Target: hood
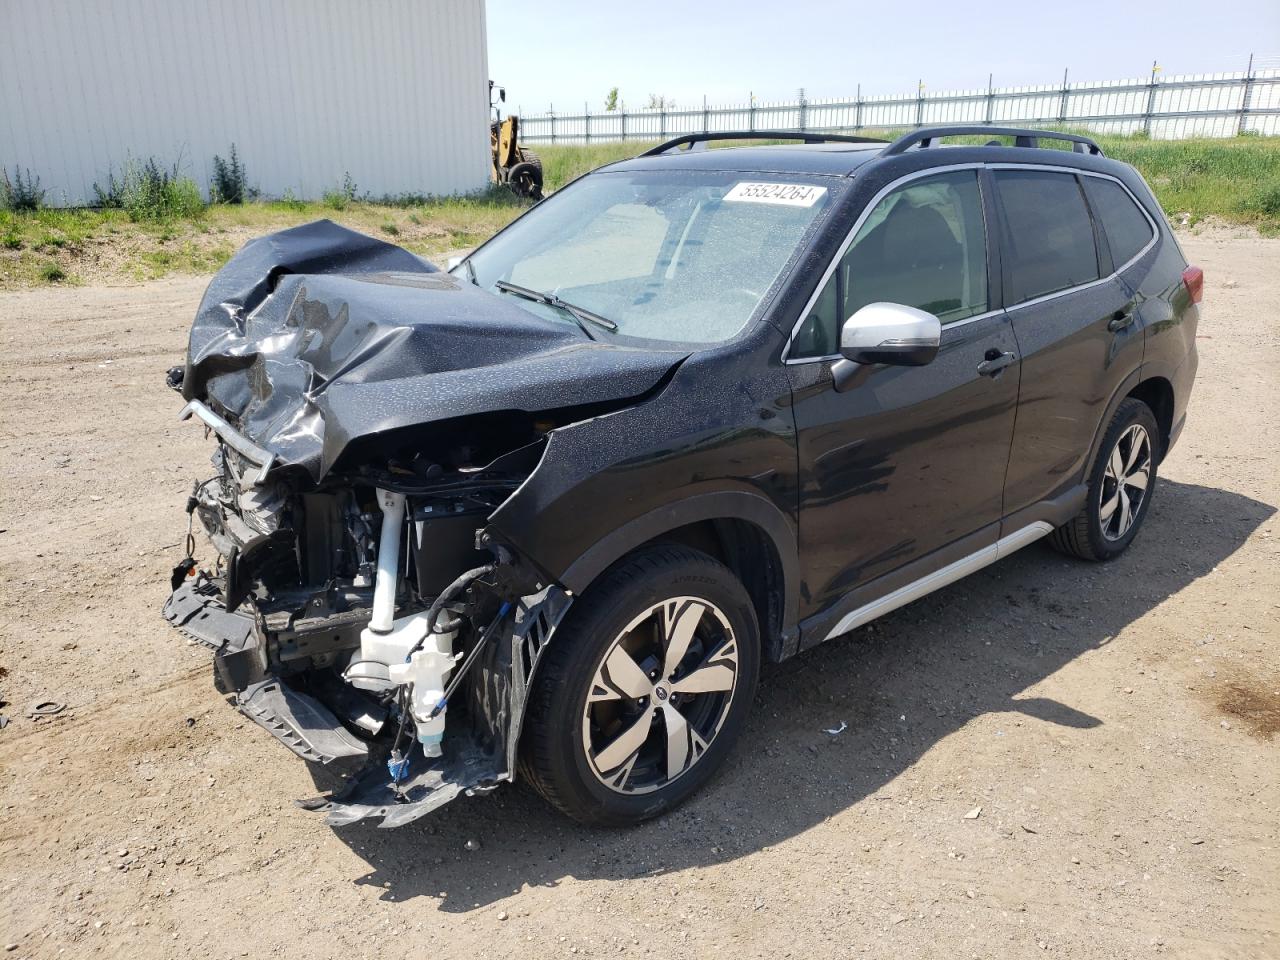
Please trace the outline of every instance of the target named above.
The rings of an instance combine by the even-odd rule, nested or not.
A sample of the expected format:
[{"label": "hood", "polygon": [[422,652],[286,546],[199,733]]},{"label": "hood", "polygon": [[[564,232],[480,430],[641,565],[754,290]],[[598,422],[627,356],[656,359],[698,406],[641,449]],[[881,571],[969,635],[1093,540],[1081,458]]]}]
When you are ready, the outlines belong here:
[{"label": "hood", "polygon": [[403,249],[323,220],[248,242],[214,278],[204,296],[192,328],[182,386],[184,398],[204,401],[252,441],[275,454],[279,468],[301,468],[318,483],[354,441],[390,431],[467,415],[512,410],[531,412],[634,398],[653,388],[689,352],[626,346],[588,340],[573,323],[543,319],[520,307],[514,297],[490,293],[457,279]]}]

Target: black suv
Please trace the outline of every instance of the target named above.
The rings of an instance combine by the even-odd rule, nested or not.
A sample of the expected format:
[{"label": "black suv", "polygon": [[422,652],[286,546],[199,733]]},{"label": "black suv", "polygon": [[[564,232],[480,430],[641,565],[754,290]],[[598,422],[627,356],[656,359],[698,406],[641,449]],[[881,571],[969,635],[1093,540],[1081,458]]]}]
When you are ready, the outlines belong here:
[{"label": "black suv", "polygon": [[[1087,560],[1109,560],[1131,544],[1149,508],[1158,466],[1180,431],[1195,371],[1200,271],[1188,265],[1142,177],[1082,136],[998,128],[980,130],[1012,144],[939,145],[974,128],[929,128],[890,142],[784,132],[687,136],[585,176],[538,204],[446,273],[395,247],[322,221],[249,243],[210,284],[191,333],[187,363],[169,377],[217,440],[214,474],[188,500],[219,553],[214,568],[200,571],[192,553],[175,569],[166,618],[215,649],[216,680],[243,712],[306,759],[347,774],[306,805],[339,824],[373,816],[390,827],[523,774],[557,808],[586,823],[625,824],[656,814],[690,796],[724,760],[744,725],[760,668],[846,632],[1047,536],[1058,549]],[[708,139],[804,140],[706,150]]]}]

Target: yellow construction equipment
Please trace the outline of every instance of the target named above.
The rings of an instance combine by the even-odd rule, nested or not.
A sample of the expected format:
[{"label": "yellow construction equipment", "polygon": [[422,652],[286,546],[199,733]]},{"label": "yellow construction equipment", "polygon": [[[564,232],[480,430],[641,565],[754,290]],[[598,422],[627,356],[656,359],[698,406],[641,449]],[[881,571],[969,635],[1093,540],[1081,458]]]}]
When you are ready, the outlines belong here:
[{"label": "yellow construction equipment", "polygon": [[500,103],[505,102],[505,89],[489,81],[490,103],[493,115],[490,125],[491,170],[489,175],[494,183],[507,185],[516,195],[536,200],[542,199],[543,173],[541,161],[535,153],[520,146],[518,137],[519,131],[519,118],[514,114],[502,119]]}]

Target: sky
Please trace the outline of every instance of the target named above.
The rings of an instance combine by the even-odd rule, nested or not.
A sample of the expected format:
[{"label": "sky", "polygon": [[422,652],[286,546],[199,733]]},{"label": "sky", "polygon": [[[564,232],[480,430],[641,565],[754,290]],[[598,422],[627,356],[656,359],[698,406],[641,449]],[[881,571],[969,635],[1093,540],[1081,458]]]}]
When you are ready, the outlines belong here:
[{"label": "sky", "polygon": [[853,97],[860,83],[864,95],[911,93],[920,81],[935,91],[985,87],[990,72],[997,87],[1060,82],[1065,67],[1074,81],[1145,77],[1156,60],[1165,75],[1243,70],[1251,51],[1269,67],[1280,67],[1280,0],[1162,0],[1158,3],[1022,0],[879,2],[700,0],[609,3],[598,0],[559,0],[531,5],[525,0],[487,0],[490,78],[507,89],[507,112],[544,113],[553,103],[557,113],[580,113],[586,101],[594,112],[602,110],[607,90],[616,85],[627,107],[643,107],[651,94],[665,95],[681,107],[723,103],[793,99],[801,86],[810,98]]}]

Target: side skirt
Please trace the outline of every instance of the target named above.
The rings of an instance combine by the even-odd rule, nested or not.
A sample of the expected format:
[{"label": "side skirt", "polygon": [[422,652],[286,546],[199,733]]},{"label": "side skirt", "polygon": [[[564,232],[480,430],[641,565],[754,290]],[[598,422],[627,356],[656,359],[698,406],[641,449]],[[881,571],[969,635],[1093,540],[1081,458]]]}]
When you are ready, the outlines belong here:
[{"label": "side skirt", "polygon": [[1054,524],[1041,520],[1028,524],[1001,538],[900,587],[848,611],[830,629],[824,630],[822,624],[814,624],[812,634],[802,625],[802,635],[808,633],[810,637],[820,637],[813,645],[841,635],[954,582],[1005,557],[1052,532]]},{"label": "side skirt", "polygon": [[1052,532],[1053,526],[1043,521],[1037,521],[1012,533],[993,544],[950,564],[879,599],[856,609],[842,618],[826,639],[846,633],[864,624],[956,581],[1004,557]]}]

